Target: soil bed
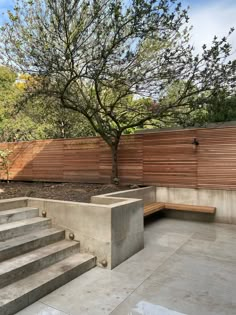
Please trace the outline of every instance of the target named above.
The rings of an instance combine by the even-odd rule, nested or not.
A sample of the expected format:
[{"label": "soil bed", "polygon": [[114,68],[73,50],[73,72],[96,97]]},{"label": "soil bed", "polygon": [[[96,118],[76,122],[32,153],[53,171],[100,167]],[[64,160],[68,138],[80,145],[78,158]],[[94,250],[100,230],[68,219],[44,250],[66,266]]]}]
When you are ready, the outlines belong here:
[{"label": "soil bed", "polygon": [[90,202],[91,196],[129,189],[129,186],[117,186],[110,184],[91,184],[69,183],[28,182],[11,182],[7,184],[6,182],[0,182],[0,199],[5,199],[19,197],[32,197],[50,199],[70,201],[85,202]]}]

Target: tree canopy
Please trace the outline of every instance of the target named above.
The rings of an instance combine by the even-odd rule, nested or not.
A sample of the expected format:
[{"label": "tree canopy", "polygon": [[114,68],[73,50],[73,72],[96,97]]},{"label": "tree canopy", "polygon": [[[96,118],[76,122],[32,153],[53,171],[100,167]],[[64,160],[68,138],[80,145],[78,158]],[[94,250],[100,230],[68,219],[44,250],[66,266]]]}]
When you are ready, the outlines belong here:
[{"label": "tree canopy", "polygon": [[95,135],[95,133],[87,121],[78,113],[73,113],[69,110],[59,106],[55,108],[52,103],[56,100],[41,96],[33,99],[25,99],[24,97],[25,88],[30,84],[31,80],[29,75],[18,75],[12,70],[6,67],[0,66],[0,142],[11,141],[16,141],[52,138],[66,138],[84,136],[90,136]]},{"label": "tree canopy", "polygon": [[[115,0],[17,0],[14,12],[9,12],[9,21],[1,29],[1,55],[4,62],[8,61],[18,71],[30,73],[38,83],[27,91],[30,96],[43,94],[55,99],[54,106],[55,110],[61,103],[64,108],[80,113],[87,119],[93,128],[106,142],[111,147],[113,166],[112,179],[118,179],[117,161],[117,150],[122,133],[134,127],[164,120],[184,114],[186,118],[193,111],[197,110],[223,88],[229,91],[235,88],[235,64],[227,61],[231,48],[226,37],[219,39],[214,37],[211,47],[204,45],[201,54],[196,54],[189,40],[190,32],[188,12],[175,0],[133,0],[129,1]],[[175,97],[169,97],[169,91],[175,87]]]},{"label": "tree canopy", "polygon": [[228,94],[223,91],[216,96],[217,97],[212,97],[209,102],[206,106],[206,120],[209,122],[219,122],[236,121],[236,94],[230,95],[231,96],[227,95]]}]

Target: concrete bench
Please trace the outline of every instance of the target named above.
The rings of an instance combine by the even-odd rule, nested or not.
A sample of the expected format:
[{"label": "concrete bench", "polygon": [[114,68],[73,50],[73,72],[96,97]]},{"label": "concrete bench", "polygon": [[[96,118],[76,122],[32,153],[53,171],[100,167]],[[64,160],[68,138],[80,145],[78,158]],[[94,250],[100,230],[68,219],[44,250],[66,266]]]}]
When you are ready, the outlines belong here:
[{"label": "concrete bench", "polygon": [[216,210],[216,208],[214,207],[206,206],[188,205],[184,204],[170,203],[157,202],[145,206],[144,209],[144,217],[145,217],[153,213],[163,210],[171,210],[184,211],[188,211],[202,213],[214,214]]}]

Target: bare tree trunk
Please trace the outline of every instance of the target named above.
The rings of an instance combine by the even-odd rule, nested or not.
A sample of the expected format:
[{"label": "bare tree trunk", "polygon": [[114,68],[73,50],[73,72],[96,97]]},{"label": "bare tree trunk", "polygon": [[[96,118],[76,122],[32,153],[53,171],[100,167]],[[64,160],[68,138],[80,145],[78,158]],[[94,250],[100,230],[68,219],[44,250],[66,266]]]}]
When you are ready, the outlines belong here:
[{"label": "bare tree trunk", "polygon": [[9,185],[9,170],[7,170],[7,182]]},{"label": "bare tree trunk", "polygon": [[118,153],[119,139],[118,142],[113,143],[111,147],[112,157],[112,172],[111,181],[112,183],[117,185],[119,184],[118,165]]}]

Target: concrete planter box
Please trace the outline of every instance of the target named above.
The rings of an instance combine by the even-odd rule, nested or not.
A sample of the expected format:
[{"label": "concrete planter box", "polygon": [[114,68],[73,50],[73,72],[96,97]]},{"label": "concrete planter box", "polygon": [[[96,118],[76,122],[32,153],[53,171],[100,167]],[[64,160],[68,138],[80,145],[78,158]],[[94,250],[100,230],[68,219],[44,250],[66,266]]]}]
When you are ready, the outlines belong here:
[{"label": "concrete planter box", "polygon": [[34,207],[40,209],[39,213],[46,211],[48,218],[51,218],[54,225],[59,226],[66,230],[67,237],[71,231],[75,236],[75,240],[80,241],[80,246],[81,252],[87,252],[97,256],[97,264],[111,269],[118,265],[125,260],[140,250],[144,248],[143,204],[142,200],[123,198],[112,198],[108,197],[104,204],[71,202],[25,197],[27,198],[17,198],[0,201],[0,211],[14,208],[27,207]]},{"label": "concrete planter box", "polygon": [[[75,236],[75,240],[80,241],[81,252],[87,252],[96,256],[98,265],[111,269],[118,265],[139,251],[144,248],[144,232],[143,205],[159,202],[181,203],[186,204],[209,206],[213,206],[217,208],[215,216],[211,216],[211,220],[218,222],[236,224],[236,211],[234,211],[234,205],[236,202],[236,191],[224,190],[195,189],[183,188],[172,188],[151,186],[149,187],[141,188],[91,197],[91,203],[84,203],[52,200],[33,198],[17,198],[0,201],[0,211],[14,208],[25,207],[35,207],[40,209],[40,214],[46,210],[47,217],[52,219],[54,225],[59,226],[65,229],[67,237],[71,231]],[[196,214],[179,211],[168,211],[164,214],[167,216],[177,217],[181,219],[199,219],[206,220],[209,218],[204,214],[200,213]]]}]

